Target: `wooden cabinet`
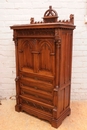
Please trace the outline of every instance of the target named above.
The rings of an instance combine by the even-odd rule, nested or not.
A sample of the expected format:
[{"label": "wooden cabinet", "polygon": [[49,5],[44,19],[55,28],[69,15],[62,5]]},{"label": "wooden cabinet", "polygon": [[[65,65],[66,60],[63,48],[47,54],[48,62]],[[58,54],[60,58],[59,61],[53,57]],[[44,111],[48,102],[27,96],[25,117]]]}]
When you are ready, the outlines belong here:
[{"label": "wooden cabinet", "polygon": [[24,111],[39,118],[44,119],[50,122],[52,126],[56,128],[61,124],[63,119],[68,115],[70,114],[70,97],[71,81],[71,77],[72,55],[72,49],[73,29],[75,28],[74,23],[74,16],[70,14],[70,19],[65,21],[62,21],[58,20],[58,16],[55,10],[53,10],[51,6],[50,6],[48,10],[45,13],[42,22],[36,22],[35,23],[34,18],[31,18],[30,24],[26,25],[17,25],[11,26],[11,29],[13,29],[13,39],[15,43],[16,59],[16,80],[15,78],[16,84],[16,102],[17,102],[15,107],[16,111],[21,112],[19,111]]}]

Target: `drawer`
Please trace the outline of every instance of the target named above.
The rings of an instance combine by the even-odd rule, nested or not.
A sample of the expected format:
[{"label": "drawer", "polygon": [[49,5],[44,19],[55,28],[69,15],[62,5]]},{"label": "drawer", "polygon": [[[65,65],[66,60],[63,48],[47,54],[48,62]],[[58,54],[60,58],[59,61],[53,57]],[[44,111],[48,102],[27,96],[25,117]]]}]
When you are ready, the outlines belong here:
[{"label": "drawer", "polygon": [[52,95],[54,86],[53,85],[46,82],[35,79],[32,78],[32,79],[28,77],[23,76],[23,77],[20,78],[20,84],[24,86],[28,86],[27,87],[35,89],[45,91],[43,92],[51,93]]},{"label": "drawer", "polygon": [[21,84],[20,86],[21,90],[20,88],[21,94],[22,95],[28,97],[35,100],[49,104],[51,104],[52,106],[53,102],[53,94],[46,92],[43,91],[35,88],[32,88],[28,86]]},{"label": "drawer", "polygon": [[37,73],[32,73],[20,72],[20,77],[23,78],[28,78],[32,80],[41,81],[49,84],[53,84],[54,82],[54,76],[48,75],[50,76],[45,75],[41,75]]},{"label": "drawer", "polygon": [[22,109],[25,105],[25,107],[30,108],[36,112],[36,113],[39,112],[50,115],[52,115],[53,111],[53,106],[51,105],[46,104],[38,101],[36,101],[30,98],[28,98],[25,96],[20,95],[21,103],[21,105]]}]

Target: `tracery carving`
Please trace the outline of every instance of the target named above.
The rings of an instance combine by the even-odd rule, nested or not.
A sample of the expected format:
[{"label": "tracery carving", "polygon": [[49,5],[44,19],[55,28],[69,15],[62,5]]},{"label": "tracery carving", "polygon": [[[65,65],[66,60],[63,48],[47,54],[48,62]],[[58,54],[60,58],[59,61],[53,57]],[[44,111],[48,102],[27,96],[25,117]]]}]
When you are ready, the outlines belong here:
[{"label": "tracery carving", "polygon": [[52,109],[44,107],[44,106],[37,104],[36,103],[25,100],[23,100],[23,103],[35,108],[36,108],[43,111],[48,112],[52,114]]},{"label": "tracery carving", "polygon": [[[32,56],[33,58],[32,51],[33,46],[31,40],[26,40],[28,39],[24,40],[21,40],[22,45],[21,43],[22,46],[20,46],[20,50],[18,51],[22,50],[23,51],[22,55],[20,54],[22,57],[22,61],[20,58],[20,63],[22,67],[27,67],[33,69],[33,63]],[[26,55],[30,56],[30,58],[26,57]]]},{"label": "tracery carving", "polygon": [[41,51],[43,46],[45,45],[46,46],[47,45],[51,53],[52,51],[52,46],[48,40],[41,40],[39,44],[40,46],[39,51],[40,49],[40,53]]},{"label": "tracery carving", "polygon": [[23,30],[18,30],[17,33],[18,36],[35,36],[33,35],[37,36],[41,36],[39,35],[46,36],[54,36],[55,32],[54,33],[54,29],[23,29],[25,30],[21,29]]}]

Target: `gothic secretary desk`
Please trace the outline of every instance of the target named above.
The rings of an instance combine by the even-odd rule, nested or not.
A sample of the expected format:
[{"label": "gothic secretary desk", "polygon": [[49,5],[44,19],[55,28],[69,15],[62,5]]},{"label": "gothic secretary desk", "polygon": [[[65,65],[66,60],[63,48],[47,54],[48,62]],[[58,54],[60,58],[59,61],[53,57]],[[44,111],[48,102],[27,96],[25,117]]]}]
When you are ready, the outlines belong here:
[{"label": "gothic secretary desk", "polygon": [[11,29],[13,29],[13,39],[15,43],[16,59],[16,80],[15,78],[16,84],[16,103],[15,110],[19,112],[22,111],[26,112],[39,118],[42,119],[49,121],[53,127],[57,128],[62,122],[62,121],[66,116],[70,115],[70,99],[71,81],[71,77],[72,55],[72,48],[73,30],[75,29],[74,22],[74,17],[71,13],[69,20],[58,20],[58,15],[56,11],[52,9],[51,5],[48,10],[44,13],[43,21],[41,22],[35,22],[33,18],[30,19],[30,24],[26,25],[17,25],[11,26]]}]

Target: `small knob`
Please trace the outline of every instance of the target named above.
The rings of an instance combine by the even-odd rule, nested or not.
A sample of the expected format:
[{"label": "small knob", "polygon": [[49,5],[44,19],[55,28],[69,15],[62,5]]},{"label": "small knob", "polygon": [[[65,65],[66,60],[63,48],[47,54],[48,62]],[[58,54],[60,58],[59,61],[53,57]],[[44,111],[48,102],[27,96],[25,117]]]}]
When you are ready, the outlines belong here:
[{"label": "small knob", "polygon": [[23,53],[23,50],[19,50],[19,53]]},{"label": "small knob", "polygon": [[36,89],[37,89],[37,87],[33,87]]}]

